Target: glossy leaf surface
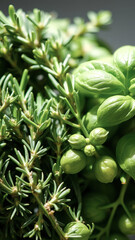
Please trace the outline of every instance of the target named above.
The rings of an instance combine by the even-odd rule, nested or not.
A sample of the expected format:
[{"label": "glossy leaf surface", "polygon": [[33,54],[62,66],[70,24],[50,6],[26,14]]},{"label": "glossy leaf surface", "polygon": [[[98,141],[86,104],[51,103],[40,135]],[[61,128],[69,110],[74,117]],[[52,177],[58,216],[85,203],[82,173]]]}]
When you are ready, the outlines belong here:
[{"label": "glossy leaf surface", "polygon": [[103,102],[100,106],[97,112],[98,121],[99,125],[103,126],[104,127],[108,127],[117,125],[131,118],[135,115],[135,102],[133,98],[129,96],[125,96],[118,95],[110,97]]},{"label": "glossy leaf surface", "polygon": [[134,79],[135,73],[135,47],[133,46],[124,46],[120,48],[114,53],[114,61],[115,65],[119,68],[124,75],[125,77],[125,86],[129,87],[128,86],[130,85],[130,81],[133,77]]},{"label": "glossy leaf surface", "polygon": [[120,139],[117,145],[116,152],[117,159],[118,163],[123,170],[130,176],[135,180],[135,134],[133,133],[131,133],[126,135]]},{"label": "glossy leaf surface", "polygon": [[95,94],[99,95],[100,96],[111,96],[117,94],[124,94],[125,90],[125,88],[123,84],[124,78],[122,73],[116,68],[111,65],[105,63],[93,61],[89,62],[87,62],[82,64],[76,69],[74,73],[76,88],[82,93],[86,95]]}]

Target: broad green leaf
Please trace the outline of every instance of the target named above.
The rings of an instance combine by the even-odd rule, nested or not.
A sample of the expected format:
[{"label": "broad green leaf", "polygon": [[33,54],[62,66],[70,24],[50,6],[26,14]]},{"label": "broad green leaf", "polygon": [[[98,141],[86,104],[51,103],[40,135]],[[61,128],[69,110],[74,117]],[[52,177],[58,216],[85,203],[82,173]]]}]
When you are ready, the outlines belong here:
[{"label": "broad green leaf", "polygon": [[102,70],[108,73],[109,73],[115,77],[120,81],[123,83],[124,83],[125,79],[124,75],[121,72],[121,71],[112,64],[109,62],[104,61],[106,60],[102,61],[100,58],[100,61],[94,60],[90,62],[90,64],[89,68],[94,70],[98,69],[96,70]]},{"label": "broad green leaf", "polygon": [[132,97],[128,96],[125,96],[118,95],[110,97],[103,102],[100,106],[97,112],[98,122],[100,126],[107,127],[114,126],[126,121],[131,118],[135,115],[135,101]]},{"label": "broad green leaf", "polygon": [[79,67],[73,72],[76,74],[81,74],[81,73],[93,70],[102,70],[108,73],[109,73],[115,77],[124,84],[125,78],[121,71],[112,64],[105,61],[103,61],[100,59],[100,60],[96,61],[98,60],[94,60],[86,62],[85,62],[79,65]]},{"label": "broad green leaf", "polygon": [[124,75],[125,77],[125,84],[126,88],[128,88],[130,84],[130,80],[135,77],[135,47],[133,46],[124,46],[115,51],[114,56],[114,64],[115,64],[117,68],[119,68]]},{"label": "broad green leaf", "polygon": [[135,180],[135,133],[130,133],[121,138],[118,143],[116,149],[116,153],[117,161],[121,168],[130,176]]},{"label": "broad green leaf", "polygon": [[96,94],[99,96],[111,96],[117,94],[124,94],[125,90],[125,88],[123,84],[124,80],[124,77],[122,73],[116,68],[106,63],[103,63],[99,61],[91,61],[82,64],[75,70],[74,74],[76,87],[82,94],[87,95]]},{"label": "broad green leaf", "polygon": [[133,95],[131,96],[135,96],[135,83],[133,84],[129,87],[129,92]]}]

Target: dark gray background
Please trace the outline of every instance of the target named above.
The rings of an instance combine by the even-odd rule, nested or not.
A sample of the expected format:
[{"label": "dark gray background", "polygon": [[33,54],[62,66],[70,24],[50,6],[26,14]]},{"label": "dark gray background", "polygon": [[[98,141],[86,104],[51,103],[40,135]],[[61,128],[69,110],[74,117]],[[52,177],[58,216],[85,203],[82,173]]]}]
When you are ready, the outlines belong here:
[{"label": "dark gray background", "polygon": [[[0,10],[4,12],[7,16],[8,12],[8,8],[9,4],[13,4],[16,9],[21,8],[26,11],[30,11],[34,8],[38,8],[47,11],[56,11],[59,17],[66,17],[72,19],[76,16],[82,17],[86,19],[87,13],[89,11],[110,10],[112,13],[113,22],[109,29],[110,30],[100,32],[100,37],[110,44],[113,50],[118,48],[123,45],[135,45],[135,0],[77,0],[39,0],[11,0],[13,1],[5,0],[0,0]],[[131,239],[135,240],[135,236]]]},{"label": "dark gray background", "polygon": [[101,38],[107,41],[111,45],[113,50],[114,50],[123,45],[135,45],[135,0],[78,0],[80,1],[72,0],[68,0],[64,1],[60,0],[59,1],[55,0],[15,0],[11,1],[7,0],[0,0],[0,9],[6,14],[8,14],[8,8],[9,4],[13,4],[16,9],[21,8],[26,11],[29,11],[36,7],[37,8],[47,11],[56,11],[59,17],[67,17],[72,20],[74,16],[79,16],[87,19],[87,12],[90,10],[98,11],[101,10],[109,10],[112,12],[113,22],[108,31],[103,31],[99,34]]},{"label": "dark gray background", "polygon": [[135,0],[78,0],[80,1],[74,0],[68,0],[64,1],[60,0],[59,1],[55,0],[15,0],[11,1],[7,0],[0,0],[0,9],[6,14],[8,14],[8,8],[9,4],[13,4],[16,9],[21,8],[26,11],[29,11],[36,7],[37,8],[47,11],[56,11],[59,17],[67,17],[71,19],[76,16],[80,16],[87,19],[87,12],[90,10],[98,11],[101,10],[109,10],[112,12],[113,22],[109,29],[109,30],[100,32],[99,36],[111,45],[113,50],[118,48],[123,45],[135,45]]}]

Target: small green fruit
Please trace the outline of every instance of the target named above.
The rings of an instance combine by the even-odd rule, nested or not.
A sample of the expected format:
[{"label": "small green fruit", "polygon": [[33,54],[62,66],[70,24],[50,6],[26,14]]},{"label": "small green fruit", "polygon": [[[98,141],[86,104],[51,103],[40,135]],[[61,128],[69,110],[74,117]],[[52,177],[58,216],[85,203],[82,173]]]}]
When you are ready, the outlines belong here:
[{"label": "small green fruit", "polygon": [[109,156],[103,156],[103,157],[95,162],[94,168],[94,172],[97,179],[98,180],[103,183],[109,183],[113,181],[117,174],[118,169],[117,166],[116,162]]},{"label": "small green fruit", "polygon": [[94,146],[91,144],[85,146],[84,151],[85,155],[91,157],[95,155],[95,151],[96,151]]},{"label": "small green fruit", "polygon": [[[92,231],[91,227],[89,225],[89,228],[84,224],[80,222],[72,222],[68,224],[67,224],[64,230],[64,231],[68,237],[69,240],[88,240],[90,235]],[[74,237],[77,235],[79,237]],[[70,236],[71,234],[71,238]]]},{"label": "small green fruit", "polygon": [[102,145],[107,139],[108,133],[109,133],[106,129],[102,128],[98,127],[100,128],[96,128],[91,131],[89,137],[91,145],[92,143],[94,146],[98,145]]},{"label": "small green fruit", "polygon": [[131,219],[125,214],[122,215],[119,220],[118,224],[120,231],[124,234],[128,235],[135,234],[135,213],[133,213],[135,212],[131,213],[131,217],[133,217]]},{"label": "small green fruit", "polygon": [[80,134],[74,134],[72,135],[71,135],[68,141],[73,149],[81,150],[86,144],[86,139],[84,138],[85,137]]},{"label": "small green fruit", "polygon": [[65,173],[70,174],[75,174],[79,172],[86,166],[87,158],[84,153],[78,150],[73,150],[71,149],[69,150],[62,156],[61,161],[61,166]]}]

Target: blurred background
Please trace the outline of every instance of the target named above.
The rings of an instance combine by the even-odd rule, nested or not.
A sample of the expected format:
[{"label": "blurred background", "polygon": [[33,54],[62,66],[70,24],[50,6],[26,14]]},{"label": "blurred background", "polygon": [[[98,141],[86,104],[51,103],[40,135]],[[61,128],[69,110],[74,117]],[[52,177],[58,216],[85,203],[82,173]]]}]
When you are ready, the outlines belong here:
[{"label": "blurred background", "polygon": [[101,31],[99,34],[100,38],[106,41],[111,47],[114,50],[118,48],[123,45],[135,45],[135,0],[79,0],[81,1],[73,0],[65,0],[67,1],[61,0],[21,0],[23,1],[15,0],[11,1],[7,0],[0,0],[0,10],[4,12],[7,16],[8,12],[8,8],[9,4],[13,4],[16,9],[21,8],[27,12],[34,8],[38,8],[44,10],[48,12],[53,11],[57,12],[59,17],[64,18],[70,18],[72,22],[72,18],[77,16],[82,17],[86,20],[87,18],[87,12],[89,11],[110,10],[112,13],[112,17],[113,21],[108,30]]}]

